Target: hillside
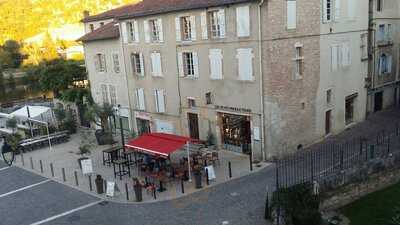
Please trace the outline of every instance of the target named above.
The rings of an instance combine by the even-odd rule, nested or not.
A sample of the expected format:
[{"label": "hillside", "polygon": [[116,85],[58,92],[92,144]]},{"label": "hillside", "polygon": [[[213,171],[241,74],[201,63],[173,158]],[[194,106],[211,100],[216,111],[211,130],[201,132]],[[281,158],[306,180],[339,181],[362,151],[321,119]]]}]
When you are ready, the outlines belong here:
[{"label": "hillside", "polygon": [[78,24],[82,16],[82,12],[85,10],[89,10],[91,14],[96,14],[119,6],[125,4],[134,2],[138,0],[0,0],[0,45],[9,39],[20,41],[33,37],[41,33],[50,31],[69,24]]}]

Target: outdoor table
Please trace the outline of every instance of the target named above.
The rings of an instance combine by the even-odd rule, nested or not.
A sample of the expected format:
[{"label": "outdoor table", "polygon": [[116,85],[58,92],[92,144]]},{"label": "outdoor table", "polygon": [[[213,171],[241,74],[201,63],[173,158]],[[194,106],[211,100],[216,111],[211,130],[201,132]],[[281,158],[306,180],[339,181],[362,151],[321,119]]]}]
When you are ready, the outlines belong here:
[{"label": "outdoor table", "polygon": [[134,165],[136,164],[136,160],[133,159],[132,155],[133,155],[137,152],[129,150],[126,150],[122,153],[124,158],[128,161],[128,165]]},{"label": "outdoor table", "polygon": [[[118,175],[120,178],[120,180],[122,180],[122,176],[126,175],[130,175],[128,176],[131,177],[130,168],[128,164],[128,161],[124,159],[118,159],[113,161],[112,160],[114,172],[114,175],[115,179]],[[116,167],[117,166],[119,167]]]},{"label": "outdoor table", "polygon": [[119,147],[113,147],[102,151],[103,155],[103,165],[107,165],[111,166],[112,162],[117,159],[118,159],[118,152],[123,148]]}]

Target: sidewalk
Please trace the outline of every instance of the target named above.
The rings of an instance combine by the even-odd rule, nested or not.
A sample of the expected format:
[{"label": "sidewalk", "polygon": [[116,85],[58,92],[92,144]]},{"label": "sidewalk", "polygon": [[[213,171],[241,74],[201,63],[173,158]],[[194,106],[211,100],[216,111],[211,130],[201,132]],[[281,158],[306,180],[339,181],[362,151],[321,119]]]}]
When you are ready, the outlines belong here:
[{"label": "sidewalk", "polygon": [[[132,178],[137,177],[144,182],[144,177],[139,177],[139,172],[135,166],[131,166],[131,179],[127,174],[121,181],[118,177],[114,179],[113,167],[103,165],[102,151],[111,147],[110,145],[100,146],[96,146],[91,152],[90,159],[92,160],[94,173],[90,176],[82,174],[77,160],[80,156],[77,154],[80,142],[81,134],[74,134],[68,143],[53,146],[52,151],[48,148],[40,149],[17,156],[14,165],[23,168],[59,182],[107,200],[124,203],[136,201],[133,189],[133,182]],[[194,182],[184,182],[184,193],[182,193],[181,181],[173,181],[164,185],[167,190],[163,192],[156,192],[156,200],[151,193],[147,193],[145,189],[143,191],[143,202],[153,202],[174,199],[202,190],[208,187],[223,183],[235,178],[241,177],[260,170],[268,165],[267,163],[260,163],[253,166],[253,171],[250,171],[249,160],[248,156],[220,149],[219,153],[220,163],[216,163],[215,167],[216,180],[211,181],[209,186],[206,185],[206,181],[203,175],[203,189],[196,189]],[[115,182],[119,190],[115,194],[112,198],[97,194],[94,180],[97,174],[101,175],[105,180]],[[231,162],[232,167],[232,178],[229,178],[228,162]],[[63,168],[65,171],[65,182],[62,173]],[[54,174],[54,178],[52,173],[50,164],[52,164]],[[90,189],[90,183],[91,181],[92,191]]]}]

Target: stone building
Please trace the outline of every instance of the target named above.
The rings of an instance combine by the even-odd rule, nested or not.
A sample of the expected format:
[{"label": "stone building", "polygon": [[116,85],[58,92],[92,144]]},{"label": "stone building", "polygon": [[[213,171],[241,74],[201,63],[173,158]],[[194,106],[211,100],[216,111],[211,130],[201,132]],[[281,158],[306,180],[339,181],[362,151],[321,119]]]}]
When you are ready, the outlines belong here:
[{"label": "stone building", "polygon": [[[100,93],[97,102],[106,102],[100,83],[119,83],[115,100],[112,104],[120,104],[126,107],[131,128],[139,132],[164,132],[185,135],[205,140],[212,134],[217,145],[222,148],[242,153],[252,153],[253,159],[267,159],[288,154],[331,135],[340,132],[365,118],[367,94],[364,81],[368,75],[368,61],[365,55],[368,48],[368,7],[362,0],[347,1],[337,0],[178,0],[145,0],[136,4],[128,5],[93,16],[86,17],[83,21],[89,33],[81,39],[85,43],[86,60],[94,94]],[[118,51],[120,57],[121,75],[96,73],[96,55],[101,49],[111,61],[112,51]],[[105,34],[109,34],[112,30],[116,31],[107,39],[98,38]],[[97,28],[100,21],[106,25]]]}]

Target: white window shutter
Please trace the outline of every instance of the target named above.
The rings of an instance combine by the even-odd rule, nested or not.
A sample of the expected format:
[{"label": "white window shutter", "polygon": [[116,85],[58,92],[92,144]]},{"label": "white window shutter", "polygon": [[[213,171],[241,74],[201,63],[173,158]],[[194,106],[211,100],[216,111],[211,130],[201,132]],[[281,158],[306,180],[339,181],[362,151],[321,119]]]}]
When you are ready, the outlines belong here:
[{"label": "white window shutter", "polygon": [[178,52],[178,73],[180,77],[184,77],[184,73],[183,62],[183,54],[182,52]]},{"label": "white window shutter", "polygon": [[252,49],[237,49],[238,69],[239,76],[239,80],[253,80],[253,56]]},{"label": "white window shutter", "polygon": [[322,6],[323,10],[323,14],[322,12],[323,16],[323,23],[325,23],[329,22],[328,17],[327,8],[327,4],[328,0],[323,0],[323,8]]},{"label": "white window shutter", "polygon": [[140,40],[139,35],[138,23],[135,19],[134,23],[134,27],[135,31],[134,36],[135,34],[135,42],[139,43]]},{"label": "white window shutter", "polygon": [[165,112],[165,105],[164,92],[163,90],[159,90],[155,93],[157,93],[157,98],[158,108],[158,112],[163,113]]},{"label": "white window shutter", "polygon": [[139,109],[141,110],[145,110],[145,101],[144,90],[143,88],[139,88],[138,90],[139,98]]},{"label": "white window shutter", "polygon": [[155,52],[151,54],[152,68],[152,72],[153,76],[160,76],[162,75],[161,58],[161,54],[157,52]]},{"label": "white window shutter", "polygon": [[145,42],[148,43],[150,42],[150,35],[149,22],[150,21],[146,20],[144,22],[144,28],[145,38]]},{"label": "white window shutter", "polygon": [[287,0],[287,29],[296,29],[297,23],[297,8],[296,0]]},{"label": "white window shutter", "polygon": [[249,6],[243,6],[241,7],[237,7],[236,10],[236,22],[237,28],[236,26],[237,32],[237,36],[240,37],[246,37],[250,35],[250,23]]},{"label": "white window shutter", "polygon": [[123,42],[124,44],[128,43],[128,39],[127,28],[127,24],[126,22],[122,22],[121,25],[121,29]]},{"label": "white window shutter", "polygon": [[208,35],[207,18],[207,12],[201,12],[201,25],[202,35],[202,39],[206,40],[207,38],[208,40]]},{"label": "white window shutter", "polygon": [[192,55],[193,53],[193,63],[194,73],[194,77],[199,77],[199,61],[197,52],[193,52]]},{"label": "white window shutter", "polygon": [[[341,0],[335,0],[335,21],[339,21],[341,16]],[[355,0],[351,0],[349,1],[353,1]]]},{"label": "white window shutter", "polygon": [[225,20],[225,11],[224,9],[220,9],[218,12],[218,20],[220,27],[220,29],[221,37],[224,38],[226,33]]},{"label": "white window shutter", "polygon": [[175,20],[176,36],[176,41],[181,41],[181,28],[180,21],[180,17],[176,17]]},{"label": "white window shutter", "polygon": [[349,1],[351,0],[346,1],[348,2],[348,19],[350,20],[354,20],[355,18],[355,0]]},{"label": "white window shutter", "polygon": [[387,59],[387,72],[390,73],[392,72],[392,56],[388,56]]},{"label": "white window shutter", "polygon": [[135,92],[136,104],[136,108],[139,109],[140,109],[140,104],[139,93],[139,89],[136,89]]},{"label": "white window shutter", "polygon": [[104,72],[107,72],[107,65],[106,58],[105,54],[102,54],[101,56],[102,64],[104,67]]},{"label": "white window shutter", "polygon": [[93,59],[94,63],[96,72],[99,72],[100,70],[99,59],[98,55],[96,55],[93,57],[94,61]]},{"label": "white window shutter", "polygon": [[220,49],[210,49],[209,55],[210,65],[210,75],[211,79],[222,79],[223,75],[222,53],[222,50]]},{"label": "white window shutter", "polygon": [[160,42],[164,42],[163,26],[162,19],[160,18],[158,19],[157,20],[157,24],[159,31],[159,40]]},{"label": "white window shutter", "polygon": [[194,16],[190,16],[190,20],[191,32],[191,40],[195,41],[197,37],[196,36],[196,17]]},{"label": "white window shutter", "polygon": [[349,43],[344,43],[342,44],[341,53],[341,65],[344,66],[349,66],[351,62],[350,61],[350,50]]},{"label": "white window shutter", "polygon": [[158,90],[155,89],[154,92],[154,96],[155,106],[156,112],[159,112],[159,103],[158,94]]},{"label": "white window shutter", "polygon": [[140,64],[141,72],[141,76],[144,76],[145,74],[144,68],[145,70],[144,63],[144,58],[143,53],[141,53],[139,54],[140,58]]},{"label": "white window shutter", "polygon": [[331,47],[331,67],[332,71],[337,71],[338,67],[338,46],[334,45],[332,46]]}]

